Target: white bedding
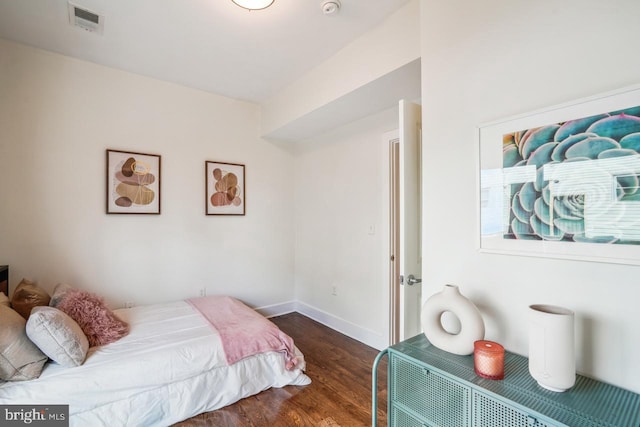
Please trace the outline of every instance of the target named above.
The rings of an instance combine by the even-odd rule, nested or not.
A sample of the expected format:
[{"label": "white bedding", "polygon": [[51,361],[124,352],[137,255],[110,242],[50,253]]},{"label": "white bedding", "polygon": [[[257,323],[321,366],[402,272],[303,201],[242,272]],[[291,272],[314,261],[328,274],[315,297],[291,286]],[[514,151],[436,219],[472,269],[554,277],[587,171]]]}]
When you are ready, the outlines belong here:
[{"label": "white bedding", "polygon": [[302,354],[296,349],[301,361],[293,371],[286,370],[283,354],[276,352],[264,353],[246,358],[232,365],[227,365],[218,334],[200,313],[184,301],[172,303],[137,307],[115,311],[117,315],[130,324],[130,333],[118,341],[108,345],[91,349],[83,366],[66,368],[54,363],[48,363],[39,379],[30,381],[0,383],[0,404],[69,404],[71,426],[166,426],[203,412],[214,410],[271,387],[310,384],[310,379],[303,373],[304,363]]}]

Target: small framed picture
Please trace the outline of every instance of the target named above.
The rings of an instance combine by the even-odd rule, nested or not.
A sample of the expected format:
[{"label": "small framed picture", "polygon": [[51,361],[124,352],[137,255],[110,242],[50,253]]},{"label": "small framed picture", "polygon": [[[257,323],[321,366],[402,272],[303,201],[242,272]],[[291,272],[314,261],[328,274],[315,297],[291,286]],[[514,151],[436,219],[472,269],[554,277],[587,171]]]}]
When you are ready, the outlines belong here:
[{"label": "small framed picture", "polygon": [[161,159],[160,155],[112,150],[107,149],[106,153],[107,157],[106,166],[107,176],[106,203],[107,214],[160,214],[160,183]]},{"label": "small framed picture", "polygon": [[240,164],[205,161],[206,202],[206,215],[245,215],[246,198],[245,187],[245,166]]}]

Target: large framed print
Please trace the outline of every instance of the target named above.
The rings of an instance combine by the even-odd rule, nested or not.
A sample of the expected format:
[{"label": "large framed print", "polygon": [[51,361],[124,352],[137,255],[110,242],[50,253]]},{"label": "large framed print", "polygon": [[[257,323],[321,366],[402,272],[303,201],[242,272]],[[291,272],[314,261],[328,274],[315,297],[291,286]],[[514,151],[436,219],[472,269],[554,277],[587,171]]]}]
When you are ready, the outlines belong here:
[{"label": "large framed print", "polygon": [[480,126],[478,130],[479,154],[479,246],[481,252],[581,260],[640,265],[640,85],[631,87],[548,108],[524,115]]},{"label": "large framed print", "polygon": [[121,151],[107,149],[106,172],[107,187],[106,192],[106,209],[108,214],[160,214],[160,183],[161,155]]}]

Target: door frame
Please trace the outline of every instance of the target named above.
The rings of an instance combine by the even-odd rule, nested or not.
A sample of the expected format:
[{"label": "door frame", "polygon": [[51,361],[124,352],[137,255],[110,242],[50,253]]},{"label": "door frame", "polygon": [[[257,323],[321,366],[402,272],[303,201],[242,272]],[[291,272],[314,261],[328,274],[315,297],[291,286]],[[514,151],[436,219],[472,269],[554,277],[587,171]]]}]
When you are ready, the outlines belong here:
[{"label": "door frame", "polygon": [[388,283],[389,291],[389,344],[392,345],[400,342],[401,332],[401,310],[400,273],[401,269],[400,260],[400,216],[401,212],[400,207],[400,144],[398,132],[394,132],[396,136],[388,139],[389,161],[389,245],[388,257],[389,267]]}]

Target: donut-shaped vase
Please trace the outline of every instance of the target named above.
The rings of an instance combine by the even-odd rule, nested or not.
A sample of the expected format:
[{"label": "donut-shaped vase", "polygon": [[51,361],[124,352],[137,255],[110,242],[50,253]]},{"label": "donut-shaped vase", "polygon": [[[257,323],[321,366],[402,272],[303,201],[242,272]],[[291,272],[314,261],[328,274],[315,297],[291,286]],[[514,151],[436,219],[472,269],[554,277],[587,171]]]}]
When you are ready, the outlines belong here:
[{"label": "donut-shaped vase", "polygon": [[[421,323],[425,336],[435,346],[445,351],[460,355],[468,355],[473,353],[475,341],[484,339],[485,329],[482,317],[476,306],[460,293],[457,286],[447,284],[442,291],[430,297],[423,305],[421,315]],[[456,334],[450,333],[444,329],[441,319],[444,312],[451,312],[459,319],[461,326],[460,332]]]}]

